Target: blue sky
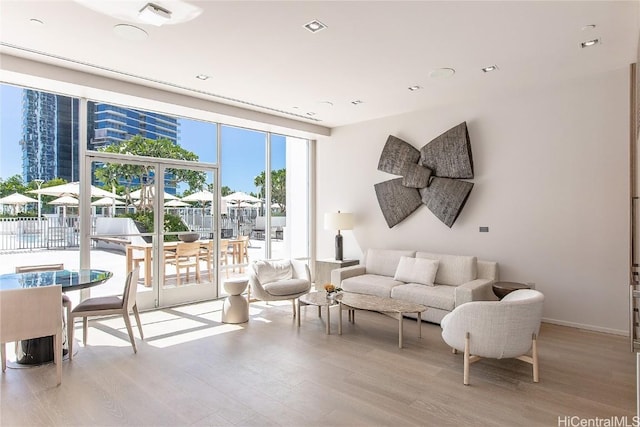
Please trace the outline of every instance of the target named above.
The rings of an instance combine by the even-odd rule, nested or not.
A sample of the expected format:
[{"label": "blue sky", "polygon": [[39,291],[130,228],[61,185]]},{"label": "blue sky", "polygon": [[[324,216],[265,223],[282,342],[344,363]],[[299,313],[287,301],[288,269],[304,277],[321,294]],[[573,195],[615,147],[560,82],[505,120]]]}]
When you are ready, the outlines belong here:
[{"label": "blue sky", "polygon": [[[234,191],[257,192],[253,180],[264,169],[265,159],[265,133],[227,126],[223,126],[221,131],[223,144],[222,149],[222,185],[226,185]],[[22,174],[22,151],[19,143],[22,131],[22,89],[8,85],[0,85],[0,176],[5,179],[16,174]],[[188,119],[179,119],[180,141],[181,146],[197,154],[202,162],[216,163],[216,138],[215,125]],[[272,169],[280,169],[285,167],[285,137],[272,134]]]}]

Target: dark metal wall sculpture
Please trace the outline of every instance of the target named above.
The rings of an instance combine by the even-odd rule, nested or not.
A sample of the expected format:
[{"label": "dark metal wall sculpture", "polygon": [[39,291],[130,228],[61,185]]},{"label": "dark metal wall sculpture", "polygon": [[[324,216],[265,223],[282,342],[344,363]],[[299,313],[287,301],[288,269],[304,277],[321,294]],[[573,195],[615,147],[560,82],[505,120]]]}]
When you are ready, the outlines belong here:
[{"label": "dark metal wall sculpture", "polygon": [[459,215],[473,187],[473,183],[461,180],[461,178],[471,179],[474,177],[472,152],[466,122],[463,122],[434,139],[419,150],[401,139],[390,135],[382,151],[378,166],[378,170],[401,176],[375,185],[376,195],[385,220],[390,228],[404,220],[423,203],[447,226],[451,227]]}]

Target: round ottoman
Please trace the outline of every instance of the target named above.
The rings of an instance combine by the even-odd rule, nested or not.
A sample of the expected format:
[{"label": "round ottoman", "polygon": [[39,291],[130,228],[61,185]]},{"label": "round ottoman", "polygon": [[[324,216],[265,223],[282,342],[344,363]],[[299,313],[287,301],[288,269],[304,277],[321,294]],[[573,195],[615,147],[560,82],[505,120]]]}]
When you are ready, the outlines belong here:
[{"label": "round ottoman", "polygon": [[247,300],[242,295],[248,284],[248,279],[231,279],[224,282],[224,288],[229,294],[223,305],[222,322],[234,324],[248,322],[249,318],[249,306]]}]

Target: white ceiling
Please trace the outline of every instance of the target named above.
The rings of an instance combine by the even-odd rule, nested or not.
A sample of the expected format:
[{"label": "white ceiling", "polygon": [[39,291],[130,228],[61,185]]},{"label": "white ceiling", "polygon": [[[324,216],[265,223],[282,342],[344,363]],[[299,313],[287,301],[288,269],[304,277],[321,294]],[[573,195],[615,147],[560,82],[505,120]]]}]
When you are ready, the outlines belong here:
[{"label": "white ceiling", "polygon": [[[500,95],[507,92],[553,84],[591,74],[623,68],[636,61],[640,14],[638,1],[549,1],[503,2],[467,1],[420,2],[328,1],[321,2],[291,1],[189,1],[203,12],[191,22],[157,27],[133,20],[146,1],[81,0],[85,3],[116,3],[122,12],[133,11],[130,21],[101,14],[74,1],[0,0],[0,52],[169,90],[239,106],[330,127],[451,103]],[[143,41],[128,41],[114,34],[113,26],[122,23],[132,23],[149,33]],[[445,79],[429,78],[430,71],[443,67],[455,68],[455,76]],[[302,26],[315,18],[329,27],[313,35]],[[588,49],[580,48],[580,42],[599,37],[603,43]],[[167,0],[155,0],[156,4],[171,10],[177,4]],[[496,64],[500,71],[484,74],[480,68]],[[199,73],[211,76],[206,82],[195,78]],[[418,84],[422,89],[411,93],[407,88]],[[29,19],[39,19],[44,25],[34,26]],[[596,29],[582,28],[595,23]],[[361,100],[363,104],[353,105],[353,100]]]}]

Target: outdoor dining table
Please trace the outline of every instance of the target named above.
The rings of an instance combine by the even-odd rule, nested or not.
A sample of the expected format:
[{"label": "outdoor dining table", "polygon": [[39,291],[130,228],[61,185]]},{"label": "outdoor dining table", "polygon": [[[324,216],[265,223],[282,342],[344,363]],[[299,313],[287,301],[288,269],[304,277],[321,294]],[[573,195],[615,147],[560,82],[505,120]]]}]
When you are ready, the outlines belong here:
[{"label": "outdoor dining table", "polygon": [[[134,252],[136,250],[145,252],[144,253],[142,260],[145,266],[144,275],[144,285],[148,287],[151,286],[151,264],[153,243],[141,243],[139,244],[128,244],[126,247],[126,271],[129,272],[133,270]],[[173,241],[169,242],[164,242],[163,247],[164,251],[175,251],[180,241]],[[200,242],[202,249],[208,249],[210,244],[210,240],[197,240]]]},{"label": "outdoor dining table", "polygon": [[[62,287],[62,292],[84,289],[102,284],[111,278],[113,273],[109,271],[97,269],[81,269],[79,270],[68,270],[46,271],[4,274],[0,275],[0,291],[41,286],[52,286],[57,285]],[[53,337],[42,337],[21,341],[18,346],[17,363],[24,364],[41,364],[53,360]],[[64,327],[62,333],[66,333]]]}]

